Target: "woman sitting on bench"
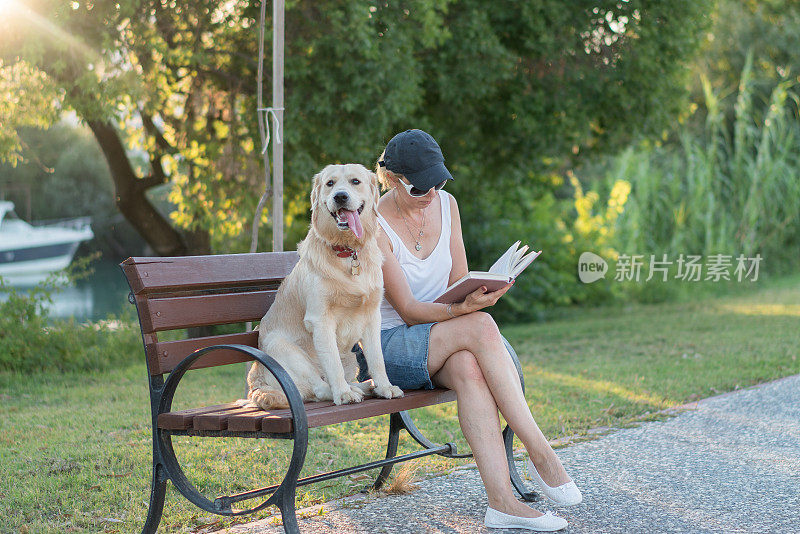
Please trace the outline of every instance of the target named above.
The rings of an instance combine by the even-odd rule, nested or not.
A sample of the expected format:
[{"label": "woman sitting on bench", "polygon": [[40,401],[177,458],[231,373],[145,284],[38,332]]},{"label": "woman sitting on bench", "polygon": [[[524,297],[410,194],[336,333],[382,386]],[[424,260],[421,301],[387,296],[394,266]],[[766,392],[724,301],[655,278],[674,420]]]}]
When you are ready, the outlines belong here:
[{"label": "woman sitting on bench", "polygon": [[386,190],[378,205],[380,226],[379,242],[385,257],[383,268],[385,296],[382,306],[382,346],[389,380],[403,389],[433,389],[435,385],[456,391],[460,427],[471,449],[487,493],[489,505],[485,520],[486,526],[496,528],[521,528],[540,531],[560,530],[568,525],[564,519],[550,514],[543,514],[519,501],[513,494],[498,413],[498,409],[525,447],[532,462],[528,468],[545,495],[559,505],[572,505],[581,502],[581,493],[569,477],[535,421],[524,397],[517,371],[516,355],[489,314],[479,311],[493,305],[512,285],[488,294],[479,290],[469,295],[464,302],[447,305],[433,302],[452,283],[468,273],[459,214],[455,198],[441,189],[452,177],[447,169],[439,146],[430,135],[420,130],[407,130],[392,138],[378,161],[377,174]]}]

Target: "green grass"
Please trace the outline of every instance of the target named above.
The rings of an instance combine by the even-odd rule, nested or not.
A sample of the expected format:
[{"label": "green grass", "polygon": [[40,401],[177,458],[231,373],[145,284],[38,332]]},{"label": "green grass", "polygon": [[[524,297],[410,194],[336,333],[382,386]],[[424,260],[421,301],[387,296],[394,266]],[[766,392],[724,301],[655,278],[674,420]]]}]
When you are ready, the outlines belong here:
[{"label": "green grass", "polygon": [[799,372],[798,347],[800,338],[800,277],[791,277],[772,282],[768,288],[732,296],[719,296],[698,301],[611,307],[575,312],[571,317],[545,324],[506,328],[504,332],[523,358],[529,404],[540,425],[548,436],[579,434],[592,427],[621,425],[665,409],[701,398]]},{"label": "green grass", "polygon": [[[503,330],[520,355],[525,373],[528,403],[545,434],[551,438],[586,435],[592,428],[621,426],[653,417],[660,411],[692,400],[800,372],[800,276],[756,283],[749,290],[665,304],[621,306],[568,311],[552,322],[507,327]],[[151,441],[145,367],[141,362],[125,368],[93,374],[26,374],[0,373],[0,514],[3,532],[132,532],[140,529],[146,514],[149,492]],[[176,449],[191,478],[209,497],[277,482],[287,463],[287,444],[261,440],[198,438],[176,438]],[[387,417],[313,430],[303,476],[381,457],[384,451]],[[239,365],[190,373],[178,394],[175,408],[233,400],[243,395],[244,369]],[[193,507],[170,487],[161,527],[164,532],[201,531],[203,525],[217,521],[218,528],[231,522]],[[434,440],[462,442],[454,403],[417,411],[418,425]],[[300,506],[358,491],[369,481],[362,475],[300,488]],[[419,474],[444,472],[459,464],[455,461],[428,457],[418,462]],[[405,438],[400,448],[412,450]]]}]

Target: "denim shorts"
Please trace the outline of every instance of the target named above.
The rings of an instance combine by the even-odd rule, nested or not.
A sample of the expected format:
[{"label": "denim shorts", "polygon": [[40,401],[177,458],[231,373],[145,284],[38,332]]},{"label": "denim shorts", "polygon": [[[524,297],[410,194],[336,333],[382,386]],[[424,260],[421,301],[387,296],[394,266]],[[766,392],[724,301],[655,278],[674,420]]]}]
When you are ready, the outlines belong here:
[{"label": "denim shorts", "polygon": [[[428,370],[428,352],[431,327],[437,323],[425,323],[409,326],[404,324],[393,328],[386,329],[381,331],[381,341],[386,371],[390,382],[404,390],[417,389],[434,389]],[[505,337],[501,336],[520,376],[522,377],[520,364],[516,353]],[[358,380],[362,381],[369,378],[366,362],[362,356],[358,354],[359,371]]]}]

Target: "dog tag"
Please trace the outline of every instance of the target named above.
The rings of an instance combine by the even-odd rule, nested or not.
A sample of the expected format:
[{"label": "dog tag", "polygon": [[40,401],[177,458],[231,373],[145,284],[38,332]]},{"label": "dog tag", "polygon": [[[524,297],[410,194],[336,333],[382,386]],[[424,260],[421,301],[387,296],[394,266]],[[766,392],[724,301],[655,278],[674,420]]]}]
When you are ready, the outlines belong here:
[{"label": "dog tag", "polygon": [[351,274],[354,276],[359,275],[361,271],[360,264],[360,262],[356,259],[352,259],[351,264]]}]

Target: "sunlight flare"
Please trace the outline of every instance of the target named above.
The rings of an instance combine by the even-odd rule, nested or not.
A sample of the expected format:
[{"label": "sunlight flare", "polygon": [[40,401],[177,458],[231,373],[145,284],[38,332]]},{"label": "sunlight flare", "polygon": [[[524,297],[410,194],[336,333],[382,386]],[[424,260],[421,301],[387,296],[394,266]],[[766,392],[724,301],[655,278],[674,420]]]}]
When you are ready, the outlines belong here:
[{"label": "sunlight flare", "polygon": [[38,30],[43,36],[47,36],[62,49],[67,47],[77,52],[88,62],[95,62],[99,60],[99,54],[86,45],[82,39],[66,31],[50,20],[35,11],[21,0],[0,0],[0,17],[7,18],[12,15],[15,24],[24,23],[30,24],[32,29]]},{"label": "sunlight flare", "polygon": [[737,314],[746,315],[777,316],[787,316],[800,317],[800,305],[788,304],[763,304],[757,303],[751,304],[747,303],[739,304],[735,303],[731,304],[726,303],[716,306],[721,310]]}]

